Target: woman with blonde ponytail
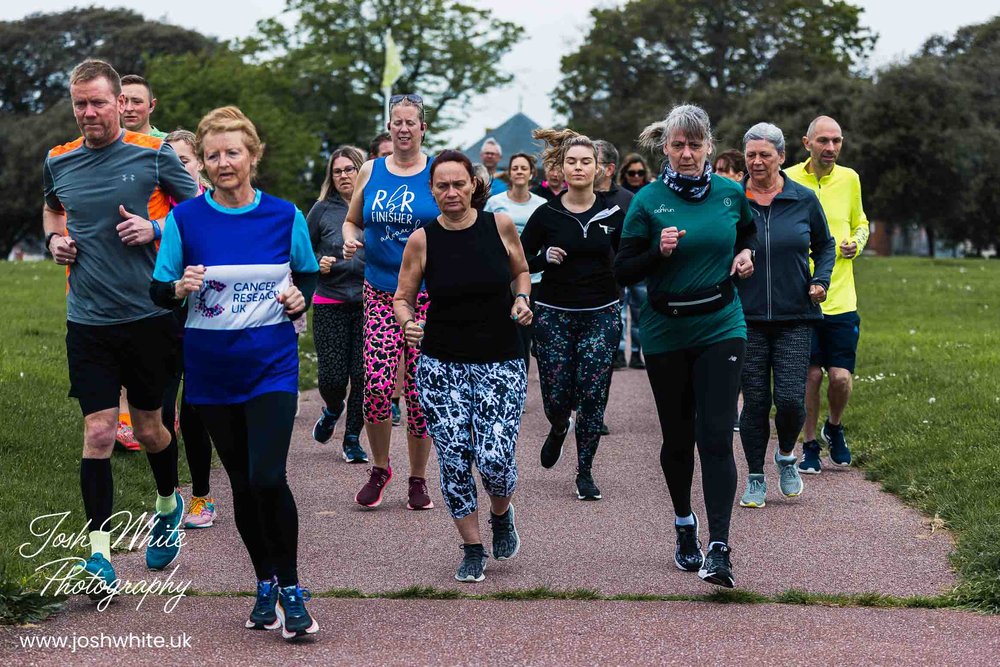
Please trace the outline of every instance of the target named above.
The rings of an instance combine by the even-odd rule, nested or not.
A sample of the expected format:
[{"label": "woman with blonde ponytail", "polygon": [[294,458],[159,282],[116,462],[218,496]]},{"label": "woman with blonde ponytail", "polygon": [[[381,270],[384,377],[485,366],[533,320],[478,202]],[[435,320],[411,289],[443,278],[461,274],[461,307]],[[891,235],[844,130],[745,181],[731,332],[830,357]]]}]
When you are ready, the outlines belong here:
[{"label": "woman with blonde ponytail", "polygon": [[577,473],[576,477],[577,497],[582,500],[598,500],[603,497],[593,478],[592,467],[600,437],[607,397],[612,364],[620,334],[620,305],[612,267],[625,213],[603,193],[594,191],[598,157],[592,140],[569,129],[536,130],[534,136],[549,144],[542,156],[547,169],[561,166],[568,188],[559,196],[534,210],[520,237],[532,273],[542,271],[542,278],[535,291],[536,314],[534,332],[544,410],[552,427],[541,450],[541,466],[551,469],[559,459],[566,436],[573,424],[571,413],[576,410]]}]

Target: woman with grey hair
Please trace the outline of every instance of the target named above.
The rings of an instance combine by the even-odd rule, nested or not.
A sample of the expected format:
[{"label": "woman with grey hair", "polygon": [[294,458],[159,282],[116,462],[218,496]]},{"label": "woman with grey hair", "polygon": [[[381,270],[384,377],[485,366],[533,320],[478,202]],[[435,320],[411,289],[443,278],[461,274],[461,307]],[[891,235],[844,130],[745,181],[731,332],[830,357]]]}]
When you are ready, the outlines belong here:
[{"label": "woman with grey hair", "polygon": [[796,465],[795,442],[805,420],[805,387],[810,355],[813,323],[823,318],[820,303],[825,300],[835,259],[835,247],[821,204],[811,190],[787,178],[781,168],[785,158],[785,144],[782,130],[770,123],[757,123],[745,133],[743,143],[748,175],[742,180],[757,228],[759,271],[739,287],[747,326],[747,349],[742,373],[743,409],[740,421],[741,438],[750,473],[740,504],[745,507],[764,507],[766,498],[765,457],[770,433],[769,416],[772,404],[776,407],[775,425],[779,444],[774,456],[782,494],[788,498],[802,494],[803,484]]},{"label": "woman with grey hair", "polygon": [[[636,193],[626,217],[614,273],[623,286],[647,279],[649,307],[643,308],[641,323],[646,368],[655,401],[663,437],[660,461],[675,511],[675,565],[682,570],[694,572],[711,584],[734,587],[729,544],[729,525],[738,481],[732,447],[732,421],[735,414],[746,339],[746,327],[740,300],[733,283],[733,277],[746,278],[753,274],[752,247],[755,230],[749,206],[738,183],[713,174],[708,158],[713,148],[710,120],[704,110],[694,105],[674,106],[665,119],[646,127],[639,140],[646,149],[661,151],[668,158],[659,178]],[[696,443],[700,459],[710,542],[707,556],[703,554],[698,537],[698,521],[690,505]]]}]

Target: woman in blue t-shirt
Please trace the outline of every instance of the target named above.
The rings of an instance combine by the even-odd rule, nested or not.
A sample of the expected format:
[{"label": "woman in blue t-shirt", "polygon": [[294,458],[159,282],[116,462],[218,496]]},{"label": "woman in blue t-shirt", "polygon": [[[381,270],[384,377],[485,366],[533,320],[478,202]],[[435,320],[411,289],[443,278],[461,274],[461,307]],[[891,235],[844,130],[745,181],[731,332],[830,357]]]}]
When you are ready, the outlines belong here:
[{"label": "woman in blue t-shirt", "polygon": [[[349,262],[359,247],[365,248],[364,313],[364,358],[365,366],[364,417],[373,460],[369,479],[355,497],[356,503],[373,509],[382,503],[384,488],[392,477],[389,455],[391,430],[391,401],[401,354],[406,365],[403,391],[406,398],[410,471],[407,508],[416,510],[434,508],[426,485],[426,467],[430,452],[430,440],[414,382],[419,350],[405,345],[402,332],[393,315],[392,299],[396,289],[404,248],[411,233],[435,220],[440,211],[430,191],[430,159],[420,151],[426,127],[422,98],[414,93],[390,97],[390,117],[388,128],[393,144],[392,155],[367,161],[361,168],[343,228],[343,258]],[[421,291],[416,302],[418,322],[424,320],[429,300],[425,291]]]}]

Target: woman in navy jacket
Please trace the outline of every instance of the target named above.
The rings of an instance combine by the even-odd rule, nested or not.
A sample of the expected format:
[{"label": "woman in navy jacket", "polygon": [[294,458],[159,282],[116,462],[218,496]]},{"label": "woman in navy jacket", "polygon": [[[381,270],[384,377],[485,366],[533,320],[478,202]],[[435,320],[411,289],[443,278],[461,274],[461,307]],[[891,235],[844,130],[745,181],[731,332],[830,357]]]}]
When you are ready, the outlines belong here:
[{"label": "woman in navy jacket", "polygon": [[769,418],[772,403],[777,407],[775,422],[779,445],[775,457],[781,492],[787,497],[799,496],[804,486],[796,466],[794,446],[805,419],[805,384],[809,361],[813,323],[823,317],[820,303],[825,299],[835,259],[835,247],[821,204],[810,190],[785,177],[780,168],[785,158],[785,142],[780,128],[768,123],[759,123],[748,130],[743,141],[748,173],[743,182],[757,228],[756,272],[738,286],[748,330],[747,348],[742,376],[744,403],[740,421],[740,434],[750,473],[740,504],[745,507],[764,507],[766,495],[764,466],[767,444],[770,435]]}]

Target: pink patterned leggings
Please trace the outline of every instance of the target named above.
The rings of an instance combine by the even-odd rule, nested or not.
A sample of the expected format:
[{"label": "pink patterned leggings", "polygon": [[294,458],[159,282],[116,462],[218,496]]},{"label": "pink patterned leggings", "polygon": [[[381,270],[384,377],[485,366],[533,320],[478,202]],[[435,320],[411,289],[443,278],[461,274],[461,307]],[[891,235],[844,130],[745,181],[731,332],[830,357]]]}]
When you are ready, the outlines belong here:
[{"label": "pink patterned leggings", "polygon": [[[365,375],[364,400],[364,420],[369,423],[378,423],[388,420],[391,414],[391,399],[395,386],[401,351],[406,365],[403,392],[406,402],[407,424],[408,433],[418,438],[429,438],[425,417],[419,402],[415,381],[416,366],[420,355],[419,348],[412,348],[406,344],[400,327],[396,321],[392,305],[393,293],[379,290],[365,281],[363,291],[365,321],[364,326],[364,353]],[[416,314],[418,321],[425,319],[429,301],[427,293],[423,291],[417,295]]]}]

